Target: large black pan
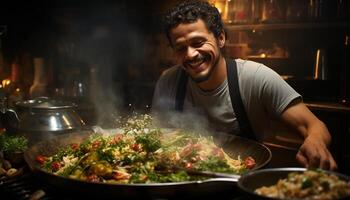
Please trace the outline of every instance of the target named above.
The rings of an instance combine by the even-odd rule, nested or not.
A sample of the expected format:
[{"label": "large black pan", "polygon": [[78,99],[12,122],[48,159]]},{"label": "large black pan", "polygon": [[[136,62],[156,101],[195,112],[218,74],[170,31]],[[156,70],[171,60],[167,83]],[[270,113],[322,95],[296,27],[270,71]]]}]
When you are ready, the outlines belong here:
[{"label": "large black pan", "polygon": [[[233,178],[212,178],[202,181],[194,181],[171,183],[137,184],[114,184],[96,183],[88,182],[66,178],[48,173],[41,169],[39,164],[35,160],[36,156],[41,155],[53,155],[61,148],[75,142],[81,142],[91,134],[91,132],[83,132],[57,136],[56,138],[38,143],[30,147],[24,154],[25,159],[31,169],[45,182],[63,189],[82,193],[83,194],[96,195],[99,197],[112,197],[144,199],[153,198],[168,198],[201,197],[206,197],[213,194],[229,194],[236,190],[237,179]],[[253,170],[261,168],[267,164],[271,158],[271,153],[269,149],[262,144],[240,137],[230,135],[218,134],[221,136],[213,138],[231,157],[237,157],[238,155],[243,159],[251,155],[255,159],[256,165]]]},{"label": "large black pan", "polygon": [[[269,186],[273,185],[277,183],[279,179],[282,179],[287,178],[288,174],[292,172],[302,172],[306,170],[306,168],[272,168],[270,169],[264,169],[253,171],[250,172],[242,176],[241,177],[238,182],[238,187],[245,192],[246,195],[249,196],[248,199],[267,200],[275,200],[275,198],[270,198],[259,195],[253,192],[258,188],[259,188],[263,186]],[[336,172],[330,171],[324,171],[325,173],[337,175],[341,180],[346,180],[344,181],[350,182],[350,177],[347,176]],[[350,198],[349,196],[347,197],[342,198],[342,200],[348,199]],[[295,199],[293,200],[297,200],[299,199]]]}]

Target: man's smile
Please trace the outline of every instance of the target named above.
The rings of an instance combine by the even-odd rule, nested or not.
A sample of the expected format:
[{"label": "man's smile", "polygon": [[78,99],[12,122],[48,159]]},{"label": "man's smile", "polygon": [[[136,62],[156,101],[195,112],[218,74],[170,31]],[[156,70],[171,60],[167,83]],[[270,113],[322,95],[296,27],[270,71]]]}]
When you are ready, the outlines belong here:
[{"label": "man's smile", "polygon": [[184,64],[186,68],[190,68],[192,70],[197,73],[205,69],[205,66],[203,65],[202,64],[206,61],[205,56],[198,56],[198,57],[192,60],[186,61]]}]

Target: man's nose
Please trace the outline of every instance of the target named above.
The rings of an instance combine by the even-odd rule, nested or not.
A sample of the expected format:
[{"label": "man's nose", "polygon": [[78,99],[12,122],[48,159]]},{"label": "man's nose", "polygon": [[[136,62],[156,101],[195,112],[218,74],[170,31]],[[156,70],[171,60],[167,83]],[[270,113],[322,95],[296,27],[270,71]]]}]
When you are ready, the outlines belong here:
[{"label": "man's nose", "polygon": [[195,48],[191,47],[188,47],[186,53],[186,59],[191,59],[195,58],[198,54],[198,52]]}]

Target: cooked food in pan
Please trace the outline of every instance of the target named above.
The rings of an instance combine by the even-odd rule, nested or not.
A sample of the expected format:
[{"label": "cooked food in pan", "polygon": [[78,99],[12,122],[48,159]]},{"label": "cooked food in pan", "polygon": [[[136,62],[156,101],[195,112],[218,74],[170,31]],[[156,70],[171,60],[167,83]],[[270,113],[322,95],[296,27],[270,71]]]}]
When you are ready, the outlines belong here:
[{"label": "cooked food in pan", "polygon": [[248,157],[243,159],[239,157],[234,159],[224,152],[224,150],[216,145],[211,137],[201,135],[182,131],[178,131],[169,133],[163,133],[162,130],[152,125],[152,120],[150,116],[145,115],[140,118],[133,118],[129,120],[120,131],[112,135],[94,134],[79,144],[74,143],[58,152],[54,155],[41,155],[37,157],[37,160],[45,171],[58,175],[75,179],[93,182],[116,183],[157,183],[186,181],[203,179],[203,177],[191,175],[190,171],[209,171],[227,173],[240,174],[254,167],[255,163],[254,158]]},{"label": "cooked food in pan", "polygon": [[287,178],[278,180],[277,184],[270,186],[264,186],[257,189],[254,192],[260,195],[272,198],[285,199],[295,199],[320,200],[337,199],[346,197],[350,197],[350,183],[340,179],[339,177],[334,174],[328,173],[319,169],[313,170],[310,169],[303,172],[292,172],[288,174]]}]

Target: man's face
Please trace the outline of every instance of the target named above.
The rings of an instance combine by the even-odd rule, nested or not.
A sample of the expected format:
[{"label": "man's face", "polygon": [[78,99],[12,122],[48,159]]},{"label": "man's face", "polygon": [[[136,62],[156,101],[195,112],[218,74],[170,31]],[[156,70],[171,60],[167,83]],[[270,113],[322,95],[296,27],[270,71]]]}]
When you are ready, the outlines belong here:
[{"label": "man's face", "polygon": [[170,30],[169,34],[173,48],[177,57],[182,64],[187,73],[190,75],[193,80],[200,83],[209,79],[211,74],[215,68],[221,56],[220,50],[224,45],[225,39],[224,32],[217,38],[215,38],[214,34],[208,30],[203,20],[200,19],[193,23],[184,24],[180,24],[174,28]]}]

